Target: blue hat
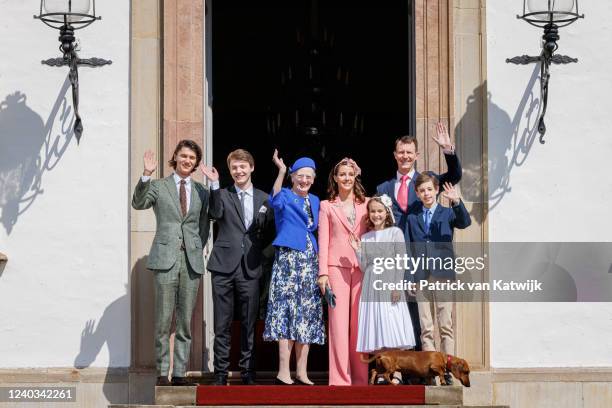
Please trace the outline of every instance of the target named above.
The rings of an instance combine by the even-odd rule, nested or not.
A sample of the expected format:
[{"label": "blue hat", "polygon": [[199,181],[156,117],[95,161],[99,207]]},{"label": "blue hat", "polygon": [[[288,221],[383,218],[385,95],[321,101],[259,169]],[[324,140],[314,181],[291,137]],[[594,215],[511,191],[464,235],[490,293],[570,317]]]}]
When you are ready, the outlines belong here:
[{"label": "blue hat", "polygon": [[291,174],[292,173],[300,169],[305,167],[309,167],[313,169],[314,170],[316,170],[316,166],[314,161],[310,158],[306,157],[301,157],[294,162],[293,166],[291,166],[289,170]]}]

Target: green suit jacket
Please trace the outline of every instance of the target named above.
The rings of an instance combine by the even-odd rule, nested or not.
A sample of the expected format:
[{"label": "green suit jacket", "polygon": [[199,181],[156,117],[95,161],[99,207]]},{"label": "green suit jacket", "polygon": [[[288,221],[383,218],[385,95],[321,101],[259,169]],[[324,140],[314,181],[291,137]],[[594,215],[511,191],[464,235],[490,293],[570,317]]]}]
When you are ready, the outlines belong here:
[{"label": "green suit jacket", "polygon": [[147,268],[155,270],[169,270],[176,262],[180,251],[181,241],[183,241],[190,266],[196,273],[203,274],[205,270],[203,256],[203,245],[207,242],[210,224],[208,215],[209,191],[202,184],[192,180],[190,207],[185,217],[182,217],[177,189],[172,175],[163,179],[145,181],[139,180],[133,195],[132,208],[139,210],[153,208],[156,217],[157,225],[155,237],[148,257]]}]

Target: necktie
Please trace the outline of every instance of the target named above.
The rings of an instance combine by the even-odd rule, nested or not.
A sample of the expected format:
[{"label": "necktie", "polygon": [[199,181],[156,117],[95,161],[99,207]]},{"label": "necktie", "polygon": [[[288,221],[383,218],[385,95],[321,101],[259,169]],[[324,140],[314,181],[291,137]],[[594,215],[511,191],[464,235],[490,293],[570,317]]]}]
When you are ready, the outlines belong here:
[{"label": "necktie", "polygon": [[404,213],[407,209],[408,205],[408,199],[407,180],[411,178],[407,175],[408,174],[402,176],[400,182],[400,186],[397,195],[397,201],[400,207]]},{"label": "necktie", "polygon": [[242,212],[244,223],[245,228],[249,229],[249,224],[250,224],[247,213],[246,212],[245,202],[246,196],[246,192],[242,190],[239,194]]},{"label": "necktie", "polygon": [[180,193],[179,195],[180,200],[180,204],[182,215],[184,218],[188,210],[187,209],[186,189],[185,186],[186,182],[183,178],[180,181],[180,190],[179,188]]},{"label": "necktie", "polygon": [[429,209],[425,209],[425,231],[429,233],[431,217],[431,212]]}]

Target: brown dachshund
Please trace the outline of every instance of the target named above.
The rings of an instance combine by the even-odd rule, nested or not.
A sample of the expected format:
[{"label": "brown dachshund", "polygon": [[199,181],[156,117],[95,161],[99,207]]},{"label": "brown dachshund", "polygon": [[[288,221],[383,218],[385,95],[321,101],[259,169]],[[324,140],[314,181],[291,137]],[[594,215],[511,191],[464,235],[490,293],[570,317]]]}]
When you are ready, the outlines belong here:
[{"label": "brown dachshund", "polygon": [[389,350],[377,353],[372,357],[368,359],[361,355],[361,360],[365,363],[369,363],[376,360],[376,368],[371,370],[370,384],[374,383],[376,377],[380,372],[388,383],[391,383],[391,375],[397,371],[401,372],[403,377],[408,376],[419,377],[428,379],[435,384],[434,378],[438,375],[441,385],[447,385],[444,376],[446,371],[451,372],[465,387],[470,387],[470,382],[469,377],[470,369],[468,363],[463,359],[450,355],[439,352],[427,351],[416,351]]}]

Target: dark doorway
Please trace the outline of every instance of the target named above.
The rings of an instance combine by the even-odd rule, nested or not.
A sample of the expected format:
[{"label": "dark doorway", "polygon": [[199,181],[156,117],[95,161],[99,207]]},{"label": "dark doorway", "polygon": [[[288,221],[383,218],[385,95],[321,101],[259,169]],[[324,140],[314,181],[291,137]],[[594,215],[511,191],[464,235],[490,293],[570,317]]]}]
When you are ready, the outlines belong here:
[{"label": "dark doorway", "polygon": [[363,181],[369,193],[373,193],[376,185],[394,174],[395,165],[391,154],[395,137],[414,132],[414,107],[412,2],[408,0],[389,0],[378,2],[323,0],[268,0],[257,2],[238,0],[213,1],[212,14],[213,140],[213,161],[222,173],[222,184],[231,182],[225,163],[226,156],[233,149],[241,147],[253,152],[257,166],[254,178],[257,186],[266,191],[270,189],[276,174],[270,158],[276,146],[288,165],[301,155],[312,155],[318,166],[316,192],[324,192],[329,168],[344,156],[354,157],[363,169]]},{"label": "dark doorway", "polygon": [[[415,120],[413,0],[389,0],[374,2],[327,0],[267,0],[256,2],[241,0],[213,0],[211,9],[212,35],[213,161],[220,172],[222,187],[231,184],[225,161],[228,153],[235,148],[245,148],[255,156],[254,185],[265,191],[269,191],[276,176],[276,169],[270,160],[275,147],[288,165],[301,155],[311,156],[317,163],[317,178],[312,192],[324,199],[328,174],[332,166],[343,157],[353,157],[363,169],[362,181],[369,195],[374,194],[376,185],[394,176],[395,164],[392,156],[393,142],[399,135],[414,134]],[[326,358],[321,368],[327,370]]]}]

